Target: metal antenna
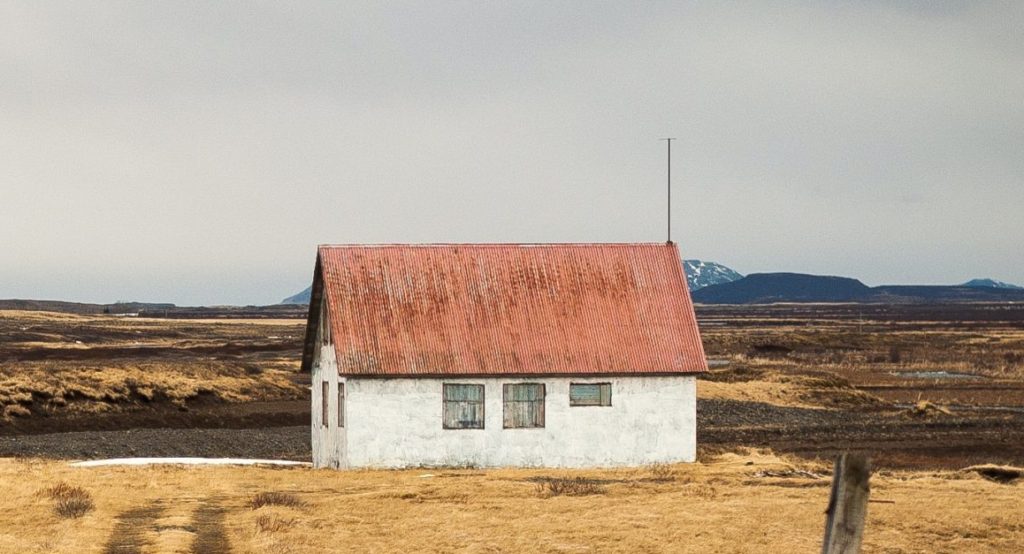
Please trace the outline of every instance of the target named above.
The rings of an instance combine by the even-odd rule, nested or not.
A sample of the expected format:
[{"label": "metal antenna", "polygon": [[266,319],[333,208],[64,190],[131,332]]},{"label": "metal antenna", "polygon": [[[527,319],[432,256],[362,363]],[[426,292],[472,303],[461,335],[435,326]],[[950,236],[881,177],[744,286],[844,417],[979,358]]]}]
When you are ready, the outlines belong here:
[{"label": "metal antenna", "polygon": [[663,138],[658,140],[667,141],[667,241],[670,245],[672,243],[671,238],[671,143],[676,138]]}]

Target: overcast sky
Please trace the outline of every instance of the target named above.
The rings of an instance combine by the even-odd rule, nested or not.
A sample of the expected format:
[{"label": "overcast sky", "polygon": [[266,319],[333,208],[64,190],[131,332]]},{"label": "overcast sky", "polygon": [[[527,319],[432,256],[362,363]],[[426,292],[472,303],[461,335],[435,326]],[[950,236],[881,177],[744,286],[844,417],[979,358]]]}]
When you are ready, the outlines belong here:
[{"label": "overcast sky", "polygon": [[309,285],[317,243],[665,241],[665,136],[674,136],[673,236],[685,257],[719,261],[742,272],[787,271],[854,276],[869,284],[954,283],[978,276],[1024,283],[1024,2],[841,2],[786,3],[582,2],[364,2],[334,3],[40,2],[0,2],[0,298],[167,301],[182,304],[270,304]]}]

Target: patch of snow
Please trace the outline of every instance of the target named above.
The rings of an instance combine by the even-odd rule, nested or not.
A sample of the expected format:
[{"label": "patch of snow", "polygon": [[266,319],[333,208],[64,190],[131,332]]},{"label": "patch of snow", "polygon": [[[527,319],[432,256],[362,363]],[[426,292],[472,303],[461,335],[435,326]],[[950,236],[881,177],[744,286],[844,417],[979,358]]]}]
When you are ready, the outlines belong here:
[{"label": "patch of snow", "polygon": [[693,259],[683,260],[684,269],[686,276],[689,289],[693,291],[709,286],[734,281],[742,278],[743,276],[730,268],[714,262],[709,262]]},{"label": "patch of snow", "polygon": [[139,457],[137,458],[121,458],[94,460],[74,462],[69,465],[73,467],[93,467],[126,465],[131,466],[154,465],[265,465],[309,467],[313,464],[306,462],[284,460],[229,458],[172,457]]}]

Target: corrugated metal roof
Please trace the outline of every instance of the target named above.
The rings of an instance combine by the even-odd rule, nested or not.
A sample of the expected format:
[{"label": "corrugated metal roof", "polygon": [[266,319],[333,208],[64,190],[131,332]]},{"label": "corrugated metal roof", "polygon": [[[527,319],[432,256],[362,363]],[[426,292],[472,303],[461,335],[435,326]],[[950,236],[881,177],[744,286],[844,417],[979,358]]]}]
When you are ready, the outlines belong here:
[{"label": "corrugated metal roof", "polygon": [[[335,349],[341,374],[369,376],[425,375],[662,374],[706,371],[707,366],[678,251],[674,244],[550,244],[534,245],[456,244],[438,245],[320,246],[314,288],[320,284],[328,307]],[[309,368],[321,291],[314,290],[304,367]]]}]

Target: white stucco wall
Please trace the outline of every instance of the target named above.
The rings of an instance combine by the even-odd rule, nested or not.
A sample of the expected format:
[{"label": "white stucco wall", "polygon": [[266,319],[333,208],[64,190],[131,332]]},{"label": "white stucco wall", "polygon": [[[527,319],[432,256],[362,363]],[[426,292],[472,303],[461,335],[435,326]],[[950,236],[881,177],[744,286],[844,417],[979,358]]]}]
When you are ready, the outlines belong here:
[{"label": "white stucco wall", "polygon": [[[338,426],[338,385],[344,380],[339,378],[335,353],[333,346],[323,346],[314,359],[312,372],[311,401],[311,428],[312,458],[315,467],[346,467],[345,457],[346,429]],[[325,380],[328,384],[328,418],[325,427],[322,420],[322,384]]]},{"label": "white stucco wall", "polygon": [[[692,462],[696,456],[696,405],[694,376],[517,379],[513,378],[490,378],[346,379],[346,425],[344,430],[330,428],[318,434],[319,385],[314,375],[314,464],[323,467],[388,467],[473,465],[479,467],[524,466],[568,467],[633,466],[661,462]],[[442,428],[442,383],[485,384],[485,428],[480,430],[450,430]],[[536,429],[503,429],[502,384],[520,382],[546,384],[545,427]],[[610,382],[612,386],[612,407],[569,407],[569,382]]]}]

